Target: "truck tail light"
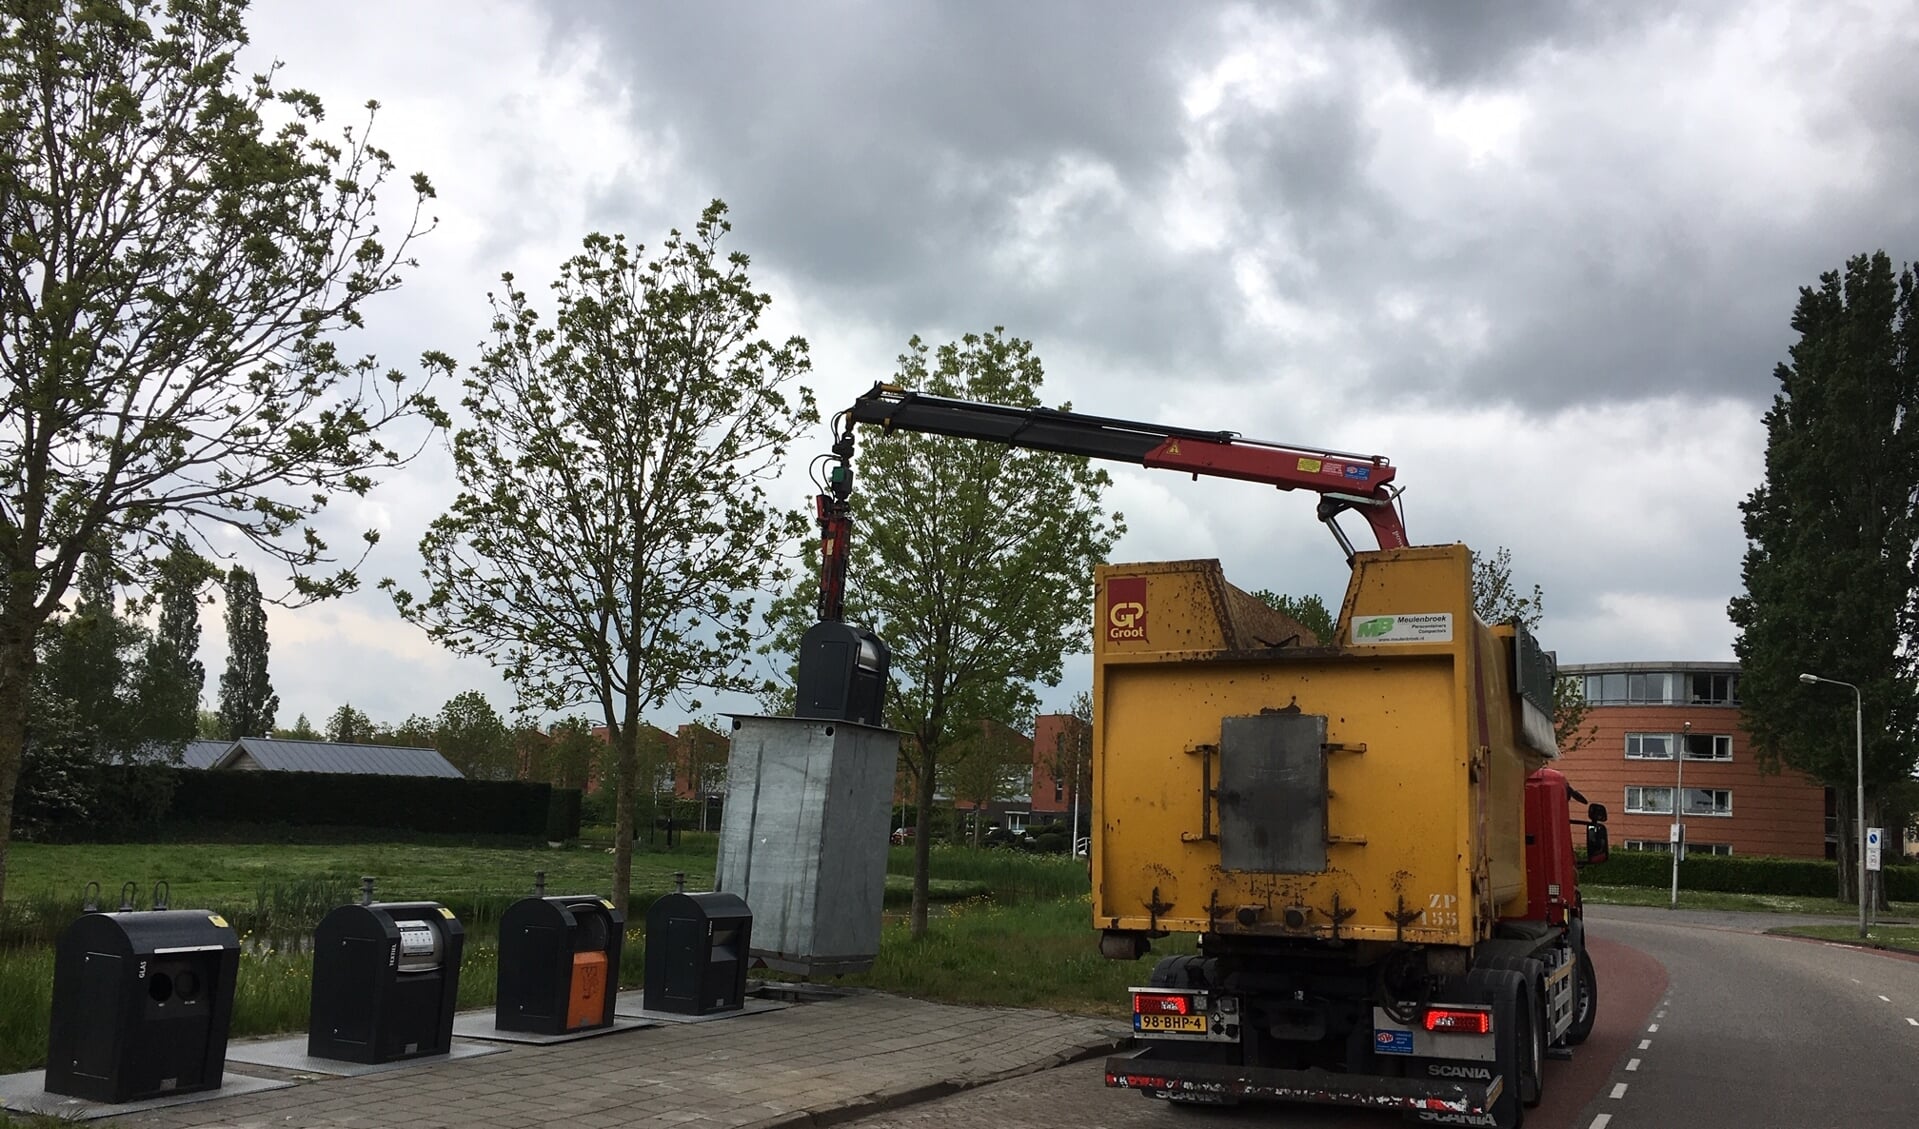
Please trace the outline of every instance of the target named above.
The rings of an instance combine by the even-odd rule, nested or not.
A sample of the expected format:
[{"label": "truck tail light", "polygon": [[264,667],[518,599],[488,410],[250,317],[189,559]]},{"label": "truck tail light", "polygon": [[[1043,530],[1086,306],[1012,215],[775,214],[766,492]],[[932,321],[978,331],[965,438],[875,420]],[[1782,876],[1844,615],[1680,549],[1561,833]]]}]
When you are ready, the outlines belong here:
[{"label": "truck tail light", "polygon": [[1451,1008],[1431,1008],[1424,1014],[1423,1025],[1427,1031],[1440,1033],[1487,1034],[1491,1033],[1491,1015],[1489,1011]]},{"label": "truck tail light", "polygon": [[1154,993],[1135,993],[1133,997],[1133,1009],[1136,1014],[1173,1014],[1184,1015],[1191,1013],[1191,998],[1186,995]]}]

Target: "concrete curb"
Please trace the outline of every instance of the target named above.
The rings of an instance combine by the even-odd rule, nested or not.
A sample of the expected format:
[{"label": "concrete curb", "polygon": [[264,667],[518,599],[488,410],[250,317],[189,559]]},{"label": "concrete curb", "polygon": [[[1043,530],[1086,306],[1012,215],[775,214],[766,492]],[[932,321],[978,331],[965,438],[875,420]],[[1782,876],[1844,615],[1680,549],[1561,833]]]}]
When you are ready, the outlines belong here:
[{"label": "concrete curb", "polygon": [[1124,1050],[1132,1045],[1131,1035],[1114,1035],[1079,1044],[1028,1064],[979,1076],[877,1091],[860,1097],[814,1110],[798,1111],[755,1123],[742,1129],[787,1129],[791,1127],[822,1129],[880,1113],[900,1109],[946,1097],[964,1091],[1034,1074]]}]

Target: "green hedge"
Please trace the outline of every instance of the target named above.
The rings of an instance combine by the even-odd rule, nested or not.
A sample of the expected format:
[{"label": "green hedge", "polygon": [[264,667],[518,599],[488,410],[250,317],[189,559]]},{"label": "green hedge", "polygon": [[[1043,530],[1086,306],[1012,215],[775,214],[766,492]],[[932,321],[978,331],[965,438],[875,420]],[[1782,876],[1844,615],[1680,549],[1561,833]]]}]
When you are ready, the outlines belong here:
[{"label": "green hedge", "polygon": [[50,840],[79,841],[164,837],[167,826],[232,824],[403,829],[414,832],[516,836],[553,841],[577,838],[582,824],[579,790],[555,788],[546,783],[356,774],[179,769],[148,766],[102,766],[102,801],[84,814],[49,829]]},{"label": "green hedge", "polygon": [[[1835,862],[1828,860],[1798,859],[1690,854],[1680,864],[1680,884],[1683,889],[1724,892],[1832,898],[1838,888]],[[1580,873],[1581,884],[1608,886],[1662,887],[1671,883],[1672,859],[1664,852],[1613,850],[1603,865],[1583,867]],[[1889,898],[1900,901],[1919,901],[1919,867],[1901,865],[1887,868],[1883,873]]]},{"label": "green hedge", "polygon": [[578,837],[578,801],[556,815],[551,784],[450,778],[292,772],[182,770],[177,774],[169,819],[199,822],[232,821],[404,828],[418,831],[523,835],[560,839]]},{"label": "green hedge", "polygon": [[551,787],[546,825],[546,838],[550,841],[563,841],[579,837],[582,824],[583,793],[579,789]]}]

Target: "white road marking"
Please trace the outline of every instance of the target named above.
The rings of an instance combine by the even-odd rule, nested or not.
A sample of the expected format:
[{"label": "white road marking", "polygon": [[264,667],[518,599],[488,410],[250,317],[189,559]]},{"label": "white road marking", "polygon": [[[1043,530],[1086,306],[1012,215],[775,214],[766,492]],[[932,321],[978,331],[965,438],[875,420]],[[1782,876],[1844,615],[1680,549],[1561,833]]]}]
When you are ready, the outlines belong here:
[{"label": "white road marking", "polygon": [[1856,984],[1860,984],[1862,982],[1856,978],[1850,978],[1852,983]]},{"label": "white road marking", "polygon": [[1656,1018],[1662,1019],[1666,1017],[1667,1013],[1665,1010],[1661,1010],[1656,1013]]},{"label": "white road marking", "polygon": [[1629,1059],[1629,1061],[1625,1068],[1629,1072],[1635,1072],[1638,1070],[1641,1060],[1637,1058]]},{"label": "white road marking", "polygon": [[1597,1114],[1589,1129],[1605,1129],[1610,1122],[1612,1116],[1608,1113]]},{"label": "white road marking", "polygon": [[1889,997],[1883,994],[1878,997],[1885,1002],[1891,1002]]},{"label": "white road marking", "polygon": [[1628,1084],[1622,1082],[1614,1085],[1610,1095],[1611,1099],[1618,1099],[1623,1098],[1628,1088]]},{"label": "white road marking", "polygon": [[1912,1017],[1906,1017],[1906,1022],[1910,1025],[1915,1026],[1919,1026],[1919,1020]]},{"label": "white road marking", "polygon": [[1647,1029],[1648,1033],[1656,1033],[1659,1029],[1659,1024],[1655,1023],[1651,1023]]},{"label": "white road marking", "polygon": [[1638,1049],[1644,1050],[1649,1048],[1651,1044],[1651,1039],[1642,1039]]}]

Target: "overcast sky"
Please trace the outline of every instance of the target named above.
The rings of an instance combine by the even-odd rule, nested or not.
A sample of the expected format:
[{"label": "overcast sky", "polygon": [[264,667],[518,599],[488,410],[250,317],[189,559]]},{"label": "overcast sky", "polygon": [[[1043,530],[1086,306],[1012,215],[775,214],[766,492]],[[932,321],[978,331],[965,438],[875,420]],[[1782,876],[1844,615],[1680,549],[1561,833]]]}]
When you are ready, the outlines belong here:
[{"label": "overcast sky", "polygon": [[[439,224],[402,292],[380,301],[348,348],[409,369],[426,348],[473,361],[499,274],[510,269],[534,295],[588,231],[620,231],[651,247],[720,196],[773,308],[768,333],[809,339],[821,408],[835,410],[884,377],[911,334],[936,343],[998,325],[1034,343],[1047,368],[1046,397],[1092,412],[1390,456],[1414,542],[1511,548],[1517,580],[1546,589],[1545,641],[1566,662],[1731,659],[1726,603],[1740,588],[1740,501],[1761,479],[1765,411],[1798,289],[1864,250],[1919,258],[1919,26],[1908,3],[1603,4],[1467,3],[1212,4],[475,2],[318,4],[272,0],[253,11],[251,67],[278,57],[284,82],[319,93],[340,125],[369,97],[382,101],[375,140],[437,184]],[[381,529],[362,595],[313,609],[269,612],[281,725],[304,711],[317,725],[343,701],[392,723],[477,687],[505,710],[512,694],[482,661],[444,655],[370,584],[384,575],[419,588],[418,538],[454,494],[450,461],[438,445],[367,498],[329,512],[330,530]],[[1130,526],[1115,560],[1217,556],[1238,585],[1339,599],[1346,567],[1306,495],[1119,467],[1110,500]],[[217,609],[205,620],[210,699],[225,656]],[[1083,658],[1045,702],[1059,707],[1091,678]],[[788,502],[805,506],[810,491],[796,473]]]}]

